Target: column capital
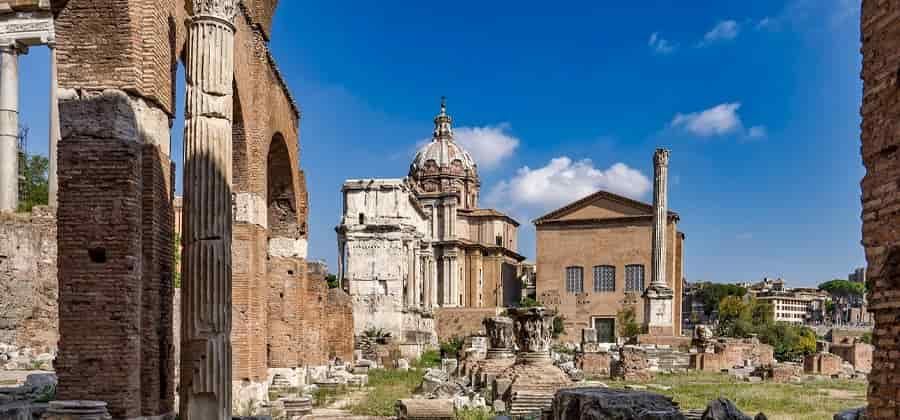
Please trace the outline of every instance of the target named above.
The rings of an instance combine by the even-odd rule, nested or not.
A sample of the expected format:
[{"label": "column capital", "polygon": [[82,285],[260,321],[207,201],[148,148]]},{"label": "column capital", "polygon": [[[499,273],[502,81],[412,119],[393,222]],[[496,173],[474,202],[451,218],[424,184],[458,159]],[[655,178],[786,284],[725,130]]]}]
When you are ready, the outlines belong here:
[{"label": "column capital", "polygon": [[15,40],[7,39],[0,39],[0,52],[10,54],[20,55],[24,55],[28,53],[28,47],[25,45]]},{"label": "column capital", "polygon": [[233,20],[236,15],[238,6],[238,0],[191,0],[193,8],[193,20],[208,18],[221,21],[233,26]]}]

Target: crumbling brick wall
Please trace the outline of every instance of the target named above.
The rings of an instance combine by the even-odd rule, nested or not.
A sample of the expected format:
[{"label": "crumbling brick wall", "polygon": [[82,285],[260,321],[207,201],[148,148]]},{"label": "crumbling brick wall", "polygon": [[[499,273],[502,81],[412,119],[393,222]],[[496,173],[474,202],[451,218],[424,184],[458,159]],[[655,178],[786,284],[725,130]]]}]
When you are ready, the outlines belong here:
[{"label": "crumbling brick wall", "polygon": [[872,364],[873,346],[865,343],[854,343],[852,344],[832,344],[830,348],[830,352],[838,356],[845,361],[851,364],[857,372],[870,373],[872,368]]},{"label": "crumbling brick wall", "polygon": [[896,335],[900,313],[900,307],[896,304],[900,291],[900,230],[895,229],[900,223],[900,213],[895,210],[900,204],[900,192],[897,187],[897,179],[900,174],[900,138],[897,134],[900,127],[900,79],[900,3],[893,1],[863,0],[861,13],[862,69],[863,91],[861,111],[862,118],[861,153],[866,172],[861,184],[862,194],[862,239],[868,264],[868,300],[875,319],[873,342],[875,346],[869,383],[867,418],[878,420],[900,418],[900,384],[895,380],[900,374],[900,366],[896,362],[896,355],[900,350],[900,342]]},{"label": "crumbling brick wall", "polygon": [[302,261],[292,258],[280,258],[276,257],[268,259],[268,274],[269,294],[267,303],[268,313],[268,367],[273,368],[291,368],[299,366],[299,359],[301,352],[303,329],[302,320],[305,314],[302,309],[304,298],[302,279],[304,274],[301,270],[303,266]]},{"label": "crumbling brick wall", "polygon": [[352,361],[354,347],[352,301],[349,295],[343,290],[339,288],[328,289],[326,316],[327,321],[325,345],[325,352],[329,359],[337,357],[345,361]]},{"label": "crumbling brick wall", "polygon": [[[328,355],[326,351],[327,336],[331,332],[327,330],[328,324],[326,316],[328,287],[325,278],[327,274],[327,267],[323,264],[310,262],[306,264],[306,271],[302,286],[298,307],[301,313],[298,335],[300,342],[298,360],[302,365],[322,365],[328,362]],[[352,336],[352,329],[341,332]]]},{"label": "crumbling brick wall", "polygon": [[479,334],[484,334],[483,319],[495,316],[502,312],[502,308],[490,307],[492,308],[442,308],[436,309],[434,315],[437,335],[439,341],[443,342],[455,337],[458,338],[463,338],[467,336]]},{"label": "crumbling brick wall", "polygon": [[809,374],[829,376],[839,374],[841,371],[842,359],[834,354],[821,352],[819,353],[811,354],[804,357],[804,372]]},{"label": "crumbling brick wall", "polygon": [[583,371],[587,375],[593,377],[608,377],[610,374],[612,358],[609,352],[598,352],[594,353],[581,353],[577,356],[576,363],[577,367]]},{"label": "crumbling brick wall", "polygon": [[53,352],[57,349],[58,334],[56,217],[49,208],[37,207],[29,214],[0,214],[0,342],[34,349],[39,352]]}]

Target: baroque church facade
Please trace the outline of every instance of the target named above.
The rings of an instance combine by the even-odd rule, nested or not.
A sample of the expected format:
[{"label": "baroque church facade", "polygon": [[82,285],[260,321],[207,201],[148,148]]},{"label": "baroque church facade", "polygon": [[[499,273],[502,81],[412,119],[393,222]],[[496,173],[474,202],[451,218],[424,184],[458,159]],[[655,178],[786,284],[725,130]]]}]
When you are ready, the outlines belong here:
[{"label": "baroque church facade", "polygon": [[443,101],[440,112],[435,118],[432,140],[418,151],[405,179],[348,179],[343,186],[343,214],[338,228],[338,275],[342,285],[351,295],[354,303],[355,334],[359,335],[370,329],[381,329],[395,337],[412,352],[435,341],[432,311],[441,308],[477,308],[510,306],[521,300],[522,290],[520,276],[521,264],[525,258],[517,252],[518,221],[498,211],[478,207],[480,187],[477,165],[472,157],[454,138],[451,118]]}]

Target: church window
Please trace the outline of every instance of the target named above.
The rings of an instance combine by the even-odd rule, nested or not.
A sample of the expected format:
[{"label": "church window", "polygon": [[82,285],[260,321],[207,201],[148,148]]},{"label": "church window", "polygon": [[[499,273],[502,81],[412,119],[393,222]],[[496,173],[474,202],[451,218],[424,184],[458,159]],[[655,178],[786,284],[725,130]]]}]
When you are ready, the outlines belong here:
[{"label": "church window", "polygon": [[644,265],[638,264],[634,264],[625,266],[625,291],[644,291]]},{"label": "church window", "polygon": [[566,267],[566,288],[567,292],[575,294],[583,292],[583,267],[574,266],[572,267]]},{"label": "church window", "polygon": [[594,292],[615,292],[615,267],[608,265],[601,265],[593,267],[594,288]]}]

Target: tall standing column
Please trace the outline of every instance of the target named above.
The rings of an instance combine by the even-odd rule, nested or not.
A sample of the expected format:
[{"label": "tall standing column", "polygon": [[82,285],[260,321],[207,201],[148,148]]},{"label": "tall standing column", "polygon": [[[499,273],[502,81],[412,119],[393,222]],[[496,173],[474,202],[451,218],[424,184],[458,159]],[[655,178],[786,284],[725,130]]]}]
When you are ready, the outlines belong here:
[{"label": "tall standing column", "polygon": [[187,95],[184,142],[184,192],[182,344],[180,416],[185,420],[231,419],[231,334],[232,141],[234,46],[234,32],[235,0],[192,0],[193,11],[188,35],[186,75]]},{"label": "tall standing column", "polygon": [[49,192],[48,197],[48,205],[56,209],[58,202],[57,158],[58,159],[57,147],[60,136],[58,97],[58,79],[56,53],[55,45],[51,44],[48,45],[50,49],[51,70],[50,109],[49,134],[49,144],[48,153],[49,161],[48,176],[49,180],[48,187]]},{"label": "tall standing column", "polygon": [[668,287],[666,277],[666,264],[667,244],[665,239],[667,226],[667,185],[668,165],[670,152],[665,149],[657,149],[654,155],[654,184],[653,207],[654,211],[653,224],[652,253],[652,270],[651,287]]},{"label": "tall standing column", "polygon": [[14,42],[0,46],[0,212],[15,212],[18,206],[18,90],[18,55],[26,52],[25,48]]},{"label": "tall standing column", "polygon": [[665,149],[657,149],[654,155],[654,194],[653,205],[654,213],[653,217],[651,282],[644,294],[645,302],[645,321],[648,326],[648,332],[652,335],[674,335],[673,314],[673,305],[674,292],[668,285],[666,277],[666,231],[668,227],[667,188],[667,179],[669,158],[670,152]]}]

